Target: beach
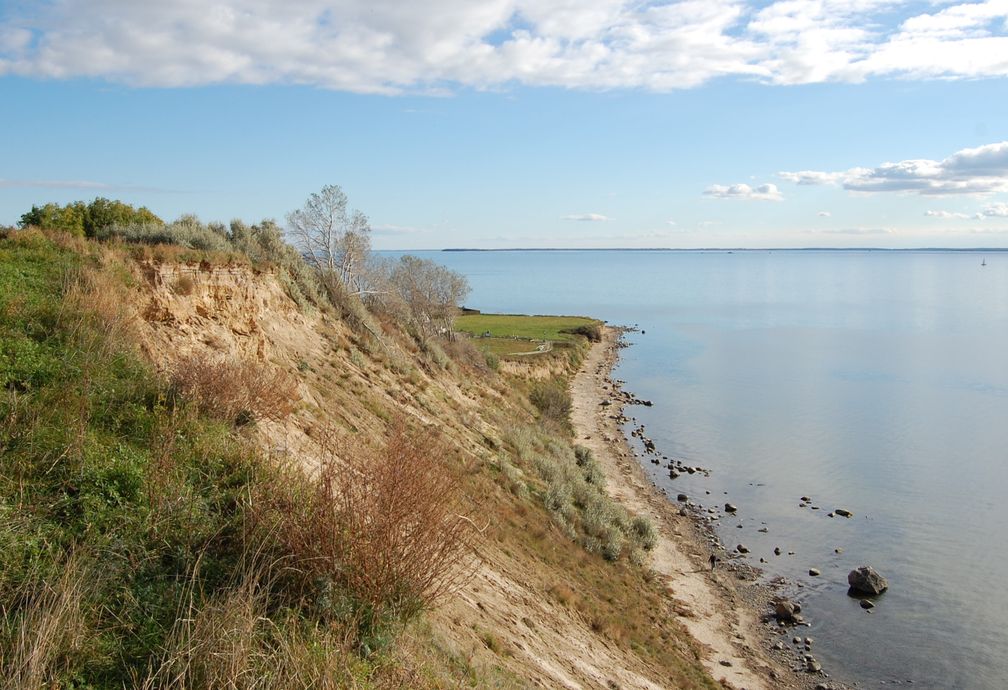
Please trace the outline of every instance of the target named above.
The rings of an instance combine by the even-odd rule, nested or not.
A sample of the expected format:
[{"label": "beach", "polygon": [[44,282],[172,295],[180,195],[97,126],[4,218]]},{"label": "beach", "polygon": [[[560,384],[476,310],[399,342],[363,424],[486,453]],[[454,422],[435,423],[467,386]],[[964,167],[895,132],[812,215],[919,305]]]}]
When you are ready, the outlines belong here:
[{"label": "beach", "polygon": [[680,514],[680,509],[647,479],[620,425],[625,395],[610,375],[619,358],[622,329],[606,326],[602,341],[593,345],[571,385],[572,407],[571,419],[577,442],[591,449],[604,469],[609,493],[629,511],[650,518],[659,536],[650,556],[650,566],[663,578],[676,604],[677,619],[705,651],[702,662],[713,677],[730,687],[754,690],[788,687],[811,687],[825,679],[818,675],[794,674],[783,658],[775,658],[768,653],[773,634],[760,620],[767,608],[771,592],[758,582],[751,568],[724,562],[727,556],[718,549],[719,564],[712,572],[707,558],[716,551],[709,538],[692,516]]}]

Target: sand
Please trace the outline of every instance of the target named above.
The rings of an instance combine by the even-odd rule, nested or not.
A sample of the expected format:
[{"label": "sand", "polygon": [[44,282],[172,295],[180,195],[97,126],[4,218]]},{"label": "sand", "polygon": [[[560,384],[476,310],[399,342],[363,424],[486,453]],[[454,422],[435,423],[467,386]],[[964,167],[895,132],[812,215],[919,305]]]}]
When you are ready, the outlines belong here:
[{"label": "sand", "polygon": [[[614,398],[610,373],[618,358],[620,330],[607,326],[602,342],[594,345],[572,383],[572,422],[578,443],[591,449],[603,467],[610,494],[630,511],[650,518],[660,534],[649,564],[665,581],[676,602],[679,620],[704,649],[703,664],[713,677],[732,687],[753,690],[800,686],[805,684],[763,652],[768,634],[761,625],[754,605],[746,602],[736,571],[727,568],[709,569],[710,546],[689,517],[679,516],[677,507],[648,480],[615,419],[621,412],[619,401]],[[610,400],[613,404],[603,407],[602,400]]]}]

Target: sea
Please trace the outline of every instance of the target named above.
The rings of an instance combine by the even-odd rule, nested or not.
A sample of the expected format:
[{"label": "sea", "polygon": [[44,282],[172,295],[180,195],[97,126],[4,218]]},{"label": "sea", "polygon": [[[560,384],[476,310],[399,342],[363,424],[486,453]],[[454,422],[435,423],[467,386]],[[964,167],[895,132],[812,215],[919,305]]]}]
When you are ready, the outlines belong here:
[{"label": "sea", "polygon": [[[739,511],[718,521],[716,529],[725,546],[746,545],[748,562],[761,569],[766,580],[784,577],[810,625],[797,634],[814,638],[813,652],[831,676],[865,688],[900,687],[976,690],[1008,688],[1008,252],[843,250],[638,251],[634,250],[415,252],[467,275],[472,289],[465,306],[489,312],[584,315],[635,328],[613,376],[653,407],[628,407],[662,454],[711,470],[709,476],[687,474],[671,480],[667,471],[644,460],[643,469],[674,498],[681,491],[713,508],[732,502]],[[870,564],[887,578],[890,586],[869,613],[847,594],[849,570]],[[828,516],[836,508],[848,509],[854,517]]]}]

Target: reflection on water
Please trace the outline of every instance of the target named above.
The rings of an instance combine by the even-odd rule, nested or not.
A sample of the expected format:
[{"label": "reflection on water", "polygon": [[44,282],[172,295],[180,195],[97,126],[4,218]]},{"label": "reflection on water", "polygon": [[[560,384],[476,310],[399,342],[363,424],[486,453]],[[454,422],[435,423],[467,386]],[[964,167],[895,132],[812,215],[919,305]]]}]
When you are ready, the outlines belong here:
[{"label": "reflection on water", "polygon": [[[910,680],[922,688],[1008,688],[1008,539],[1003,531],[1008,519],[1008,356],[1008,253],[988,253],[985,268],[976,254],[923,252],[760,252],[503,252],[426,254],[468,275],[474,287],[470,305],[487,311],[587,314],[621,324],[639,324],[647,333],[633,335],[616,375],[655,407],[630,409],[664,453],[713,469],[711,478],[685,475],[674,481],[648,463],[644,468],[671,492],[710,497],[713,506],[729,497],[740,512],[720,527],[726,544],[746,543],[751,561],[768,560],[767,573],[806,583],[800,592],[820,657],[828,668],[867,687]],[[845,595],[847,571],[867,562],[887,575],[891,587],[870,615]],[[854,511],[851,519],[826,517],[837,506]],[[821,510],[797,507],[802,495],[810,495]],[[796,555],[773,556],[775,545]],[[809,578],[808,567],[821,569],[822,577]]]}]

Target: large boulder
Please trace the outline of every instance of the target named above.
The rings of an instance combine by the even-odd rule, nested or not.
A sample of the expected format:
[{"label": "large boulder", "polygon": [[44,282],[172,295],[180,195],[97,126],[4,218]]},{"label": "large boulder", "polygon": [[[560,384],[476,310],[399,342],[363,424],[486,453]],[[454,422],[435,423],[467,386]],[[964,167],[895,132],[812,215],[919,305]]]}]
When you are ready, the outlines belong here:
[{"label": "large boulder", "polygon": [[852,592],[865,595],[877,595],[888,589],[888,583],[885,577],[878,573],[875,569],[870,566],[863,566],[851,571],[848,576],[848,583]]}]

